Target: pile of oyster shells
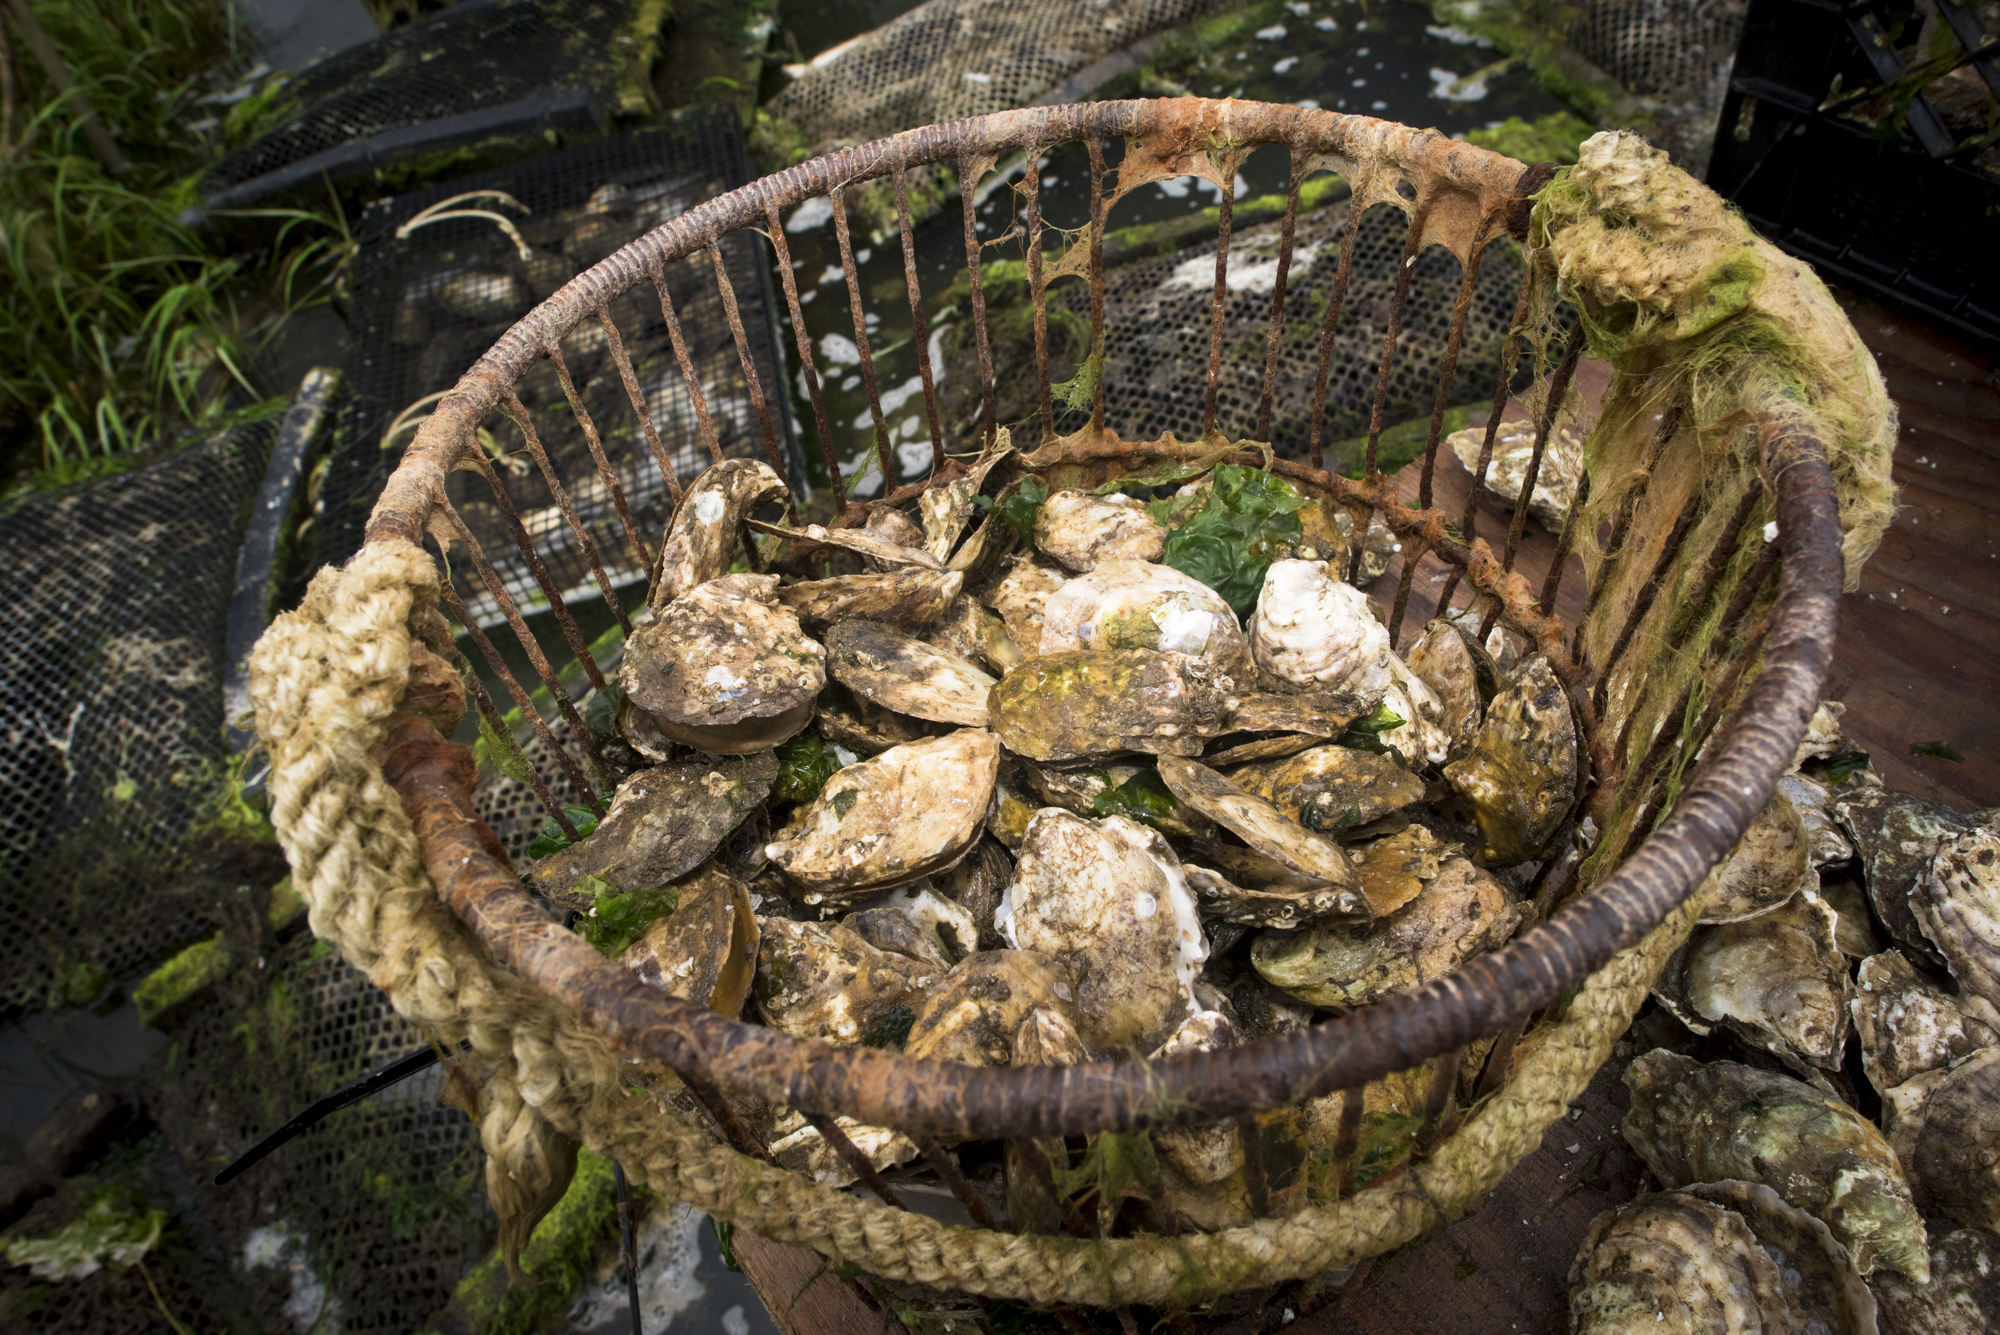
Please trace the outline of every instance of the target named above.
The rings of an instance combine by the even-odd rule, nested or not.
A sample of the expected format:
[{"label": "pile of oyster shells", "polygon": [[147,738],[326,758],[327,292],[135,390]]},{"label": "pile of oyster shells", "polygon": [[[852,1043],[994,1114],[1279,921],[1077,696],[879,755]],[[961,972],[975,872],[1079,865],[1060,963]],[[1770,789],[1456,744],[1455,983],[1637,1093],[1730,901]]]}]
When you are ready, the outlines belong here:
[{"label": "pile of oyster shells", "polygon": [[[1032,546],[976,496],[1011,493],[1019,459],[1004,452],[921,496],[918,518],[878,505],[865,527],[779,527],[750,517],[786,492],[764,464],[729,460],[699,477],[677,506],[644,616],[627,641],[616,679],[584,712],[619,785],[596,832],[526,867],[529,884],[555,903],[593,913],[598,892],[678,885],[679,904],[618,957],[651,984],[792,1035],[978,1065],[1061,1063],[1226,1048],[1422,984],[1507,941],[1522,921],[1521,867],[1562,846],[1584,778],[1571,702],[1546,661],[1441,620],[1398,656],[1368,597],[1343,579],[1351,532],[1335,506],[1307,505],[1298,538],[1273,558],[1247,624],[1213,590],[1160,561],[1169,533],[1132,497],[1058,490],[1035,511]],[[1215,1227],[1250,1219],[1249,1189],[1236,1127],[1156,1133],[1157,1175],[1134,1205],[1153,1228]],[[1265,1139],[1270,1210],[1294,1209],[1338,1176],[1339,1097],[1283,1112]],[[1362,1126],[1345,1137],[1350,1182],[1399,1163],[1426,1112],[1429,1068],[1370,1086]],[[784,1162],[840,1184],[853,1174],[796,1111],[744,1108]],[[959,1146],[968,1175],[1019,1228],[1057,1225],[1019,1190],[1001,1146]],[[905,1136],[841,1121],[842,1129],[884,1170],[917,1157]],[[840,765],[805,801],[785,799],[787,765],[815,751]],[[729,573],[747,528],[761,537],[756,560],[799,573]],[[1363,578],[1380,575],[1388,545],[1367,534]]]},{"label": "pile of oyster shells", "polygon": [[1571,1271],[1573,1326],[1578,1331],[1986,1332],[2000,1330],[2000,810],[1969,815],[1881,785],[1840,731],[1841,705],[1824,704],[1771,805],[1705,886],[1700,924],[1657,983],[1655,1000],[1698,1038],[1644,1053],[1624,1075],[1634,1101],[1622,1131],[1663,1188],[1598,1217]]}]

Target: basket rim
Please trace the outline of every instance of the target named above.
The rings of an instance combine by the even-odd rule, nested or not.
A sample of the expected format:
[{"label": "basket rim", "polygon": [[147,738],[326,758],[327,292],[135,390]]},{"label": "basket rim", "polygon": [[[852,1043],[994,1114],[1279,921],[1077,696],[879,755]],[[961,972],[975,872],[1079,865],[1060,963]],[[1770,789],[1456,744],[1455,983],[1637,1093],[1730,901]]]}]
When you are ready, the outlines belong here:
[{"label": "basket rim", "polygon": [[[1775,496],[1782,570],[1763,666],[1671,814],[1590,894],[1505,946],[1430,984],[1292,1034],[1273,1036],[1220,1052],[1063,1067],[981,1068],[800,1038],[725,1017],[652,988],[549,918],[531,899],[471,803],[472,758],[413,713],[399,713],[382,748],[384,773],[404,801],[435,888],[488,951],[629,1055],[665,1064],[692,1082],[918,1135],[959,1140],[1057,1136],[1231,1120],[1378,1078],[1461,1048],[1553,1003],[1679,907],[1762,810],[1807,728],[1830,662],[1843,574],[1839,518],[1824,446],[1806,431],[1772,426],[1758,433],[1765,475]],[[450,470],[501,393],[566,330],[660,267],[813,195],[948,157],[989,165],[999,150],[1098,135],[1182,134],[1189,153],[1213,153],[1213,143],[1281,142],[1340,157],[1378,175],[1392,149],[1410,160],[1386,169],[1396,179],[1418,176],[1513,224],[1523,188],[1547,173],[1429,132],[1362,117],[1272,105],[1180,99],[1031,109],[927,127],[816,159],[710,200],[643,236],[579,277],[513,326],[446,396],[391,478],[369,524],[366,542],[422,541]],[[1381,475],[1361,483],[1292,463],[1285,473],[1341,500],[1386,509]],[[1444,543],[1446,518],[1436,509],[1395,514],[1391,523]],[[1481,538],[1462,550],[1469,568],[1504,574]],[[1256,126],[1274,132],[1259,140],[1232,136]]]}]

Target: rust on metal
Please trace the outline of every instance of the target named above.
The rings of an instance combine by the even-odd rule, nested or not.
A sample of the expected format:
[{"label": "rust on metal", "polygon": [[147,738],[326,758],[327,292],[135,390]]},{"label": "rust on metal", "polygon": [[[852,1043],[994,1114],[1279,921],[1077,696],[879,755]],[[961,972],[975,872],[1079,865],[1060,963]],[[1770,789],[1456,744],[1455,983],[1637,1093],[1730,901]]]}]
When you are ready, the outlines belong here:
[{"label": "rust on metal", "polygon": [[708,404],[700,386],[700,378],[694,367],[678,317],[671,298],[663,264],[651,269],[649,275],[660,301],[662,315],[668,330],[670,342],[696,417],[698,429],[714,463],[720,463],[724,456]]},{"label": "rust on metal", "polygon": [[1215,256],[1214,279],[1211,306],[1211,334],[1205,385],[1203,426],[1205,434],[1218,431],[1217,408],[1223,335],[1228,293],[1227,278],[1229,247],[1233,214],[1233,189],[1231,183],[1225,182],[1219,192],[1219,229]]},{"label": "rust on metal", "polygon": [[554,584],[521,521],[511,498],[489,460],[481,453],[470,456],[489,485],[506,529],[528,566],[532,576],[543,593],[571,651],[583,667],[593,687],[601,689],[606,685],[601,669],[590,652],[558,587]]},{"label": "rust on metal", "polygon": [[[899,229],[904,263],[905,278],[912,319],[912,333],[935,461],[943,461],[946,447],[937,405],[935,378],[929,350],[929,323],[923,308],[922,290],[917,270],[913,227],[909,209],[906,175],[900,167],[894,174]],[[885,473],[885,491],[889,480]]]},{"label": "rust on metal", "polygon": [[677,506],[681,495],[680,484],[648,407],[617,326],[607,308],[601,307],[594,313],[606,337],[609,350],[648,447],[667,485],[671,499]]},{"label": "rust on metal", "polygon": [[621,484],[605,453],[597,427],[577,390],[559,347],[552,342],[547,349],[547,355],[555,369],[567,399],[582,429],[595,466],[610,495],[638,562],[638,569],[650,570],[653,562],[650,550],[634,519]]},{"label": "rust on metal", "polygon": [[1439,368],[1439,384],[1423,457],[1419,489],[1419,508],[1430,509],[1435,461],[1442,437],[1444,419],[1448,409],[1465,330],[1469,322],[1471,306],[1480,269],[1496,220],[1489,216],[1474,240],[1469,258],[1465,263],[1446,346]]},{"label": "rust on metal", "polygon": [[604,599],[614,612],[623,630],[629,634],[632,628],[630,621],[605,570],[597,543],[581,520],[568,493],[552,466],[527,409],[512,386],[507,386],[501,407],[522,433],[570,531],[580,544]]},{"label": "rust on metal", "polygon": [[[1424,229],[1430,210],[1430,198],[1419,198],[1410,222],[1402,261],[1398,268],[1384,335],[1383,349],[1379,359],[1377,383],[1372,405],[1369,429],[1365,449],[1364,474],[1370,477],[1377,475],[1378,441],[1382,430],[1391,373],[1396,355],[1402,319],[1407,303],[1415,265],[1421,250]],[[1362,543],[1354,544],[1356,559],[1361,554]]]},{"label": "rust on metal", "polygon": [[[718,241],[711,237],[707,246],[727,322],[738,354],[739,365],[765,442],[767,459],[774,472],[781,478],[789,474],[784,455],[741,317],[732,282],[728,277]],[[795,513],[795,505],[789,496],[784,505],[788,518]]]},{"label": "rust on metal", "polygon": [[[994,363],[988,334],[981,259],[981,246],[977,238],[976,187],[984,165],[983,158],[967,155],[961,157],[957,164],[961,194],[963,233],[971,307],[976,339],[981,391],[982,452],[993,444],[998,432],[994,390]],[[884,491],[893,483],[894,476],[884,458]]]},{"label": "rust on metal", "polygon": [[835,513],[839,513],[846,505],[845,481],[835,454],[826,414],[821,384],[813,357],[813,349],[799,297],[795,273],[777,203],[767,201],[765,215],[801,367],[828,477],[833,491]]},{"label": "rust on metal", "polygon": [[1296,222],[1303,174],[1309,165],[1295,147],[1290,156],[1291,165],[1286,206],[1280,225],[1280,238],[1270,320],[1267,329],[1264,375],[1260,392],[1254,437],[1266,443],[1270,440],[1272,411],[1276,385],[1278,355],[1282,339],[1284,313],[1290,269],[1293,258]]}]

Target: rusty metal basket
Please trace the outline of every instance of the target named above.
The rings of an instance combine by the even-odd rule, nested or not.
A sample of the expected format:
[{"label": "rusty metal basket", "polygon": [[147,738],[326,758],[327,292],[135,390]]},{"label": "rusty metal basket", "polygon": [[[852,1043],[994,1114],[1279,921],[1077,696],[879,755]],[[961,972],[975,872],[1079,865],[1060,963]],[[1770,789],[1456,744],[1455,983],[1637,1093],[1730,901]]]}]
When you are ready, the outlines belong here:
[{"label": "rusty metal basket", "polygon": [[[1616,286],[1570,265],[1535,196],[1555,174],[1423,130],[1299,107],[1186,99],[1051,107],[935,125],[811,161],[702,204],[635,240],[561,289],[507,333],[446,396],[387,485],[361,552],[267,634],[254,663],[260,728],[273,753],[274,816],[321,935],[334,940],[414,1019],[471,1046],[473,1073],[489,1082],[483,1127],[491,1154],[547,1131],[617,1155],[640,1181],[743,1226],[879,1276],[1029,1302],[1180,1305],[1329,1271],[1442,1225],[1510,1170],[1588,1081],[1692,921],[1691,896],[1763,807],[1806,730],[1830,656],[1843,568],[1843,510],[1813,415],[1764,412],[1746,388],[1734,417],[1697,413],[1690,382],[1661,372],[1673,353],[1626,346],[1610,400],[1653,386],[1623,427],[1650,468],[1609,480],[1599,442],[1542,588],[1514,571],[1537,467],[1587,340],[1628,336]],[[624,515],[624,554],[607,553],[578,521],[570,491],[600,485],[623,511],[619,480],[564,358],[581,338],[609,344],[644,442],[665,466],[655,415],[690,407],[717,459],[723,450],[694,376],[644,393],[625,357],[609,303],[650,280],[680,350],[670,272],[691,255],[731,316],[736,308],[718,246],[731,234],[761,232],[773,248],[822,441],[830,439],[780,213],[815,197],[831,198],[864,369],[869,341],[840,192],[937,162],[955,166],[967,206],[965,256],[984,392],[982,421],[969,440],[948,439],[918,337],[937,473],[871,504],[906,506],[994,441],[997,423],[972,191],[1003,153],[1082,142],[1092,163],[1091,221],[1055,262],[1026,246],[1042,404],[1050,394],[1044,293],[1054,272],[1089,278],[1093,335],[1104,345],[1103,240],[1110,203],[1144,182],[1193,173],[1224,184],[1253,147],[1286,144],[1293,164],[1255,422],[1219,421],[1217,388],[1230,246],[1231,190],[1222,189],[1204,442],[1124,441],[1104,427],[1102,383],[1091,425],[1028,454],[1023,466],[1103,479],[1170,457],[1213,455],[1218,433],[1268,434],[1300,184],[1329,168],[1353,187],[1352,219],[1379,202],[1412,219],[1381,352],[1365,476],[1354,481],[1323,469],[1317,425],[1357,228],[1349,226],[1320,345],[1313,439],[1238,455],[1393,531],[1405,554],[1387,622],[1397,638],[1420,570],[1526,638],[1569,686],[1588,745],[1592,788],[1576,814],[1599,827],[1593,855],[1532,883],[1528,921],[1513,942],[1422,988],[1293,1033],[1210,1054],[1067,1067],[971,1068],[792,1038],[673,999],[600,955],[530,898],[472,804],[473,766],[465,749],[445,741],[464,708],[446,605],[535,729],[543,752],[588,796],[589,734],[558,674],[446,489],[454,469],[480,473],[588,679],[605,679],[475,433],[501,413],[517,425],[602,592],[618,605],[607,563],[647,570],[659,544]],[[1357,1126],[1363,1084],[1438,1059],[1419,1156],[1402,1172],[1242,1227],[1177,1237],[1060,1238],[943,1224],[906,1210],[872,1168],[861,1175],[885,1202],[835,1191],[773,1166],[730,1103],[748,1097],[803,1111],[838,1150],[852,1151],[833,1116],[906,1132],[981,1225],[993,1221],[943,1146],[973,1140],[1033,1141],[1190,1124],[1234,1124],[1245,1139],[1246,1191],[1257,1215],[1270,1208],[1258,1119],[1287,1104],[1341,1092]],[[1498,553],[1465,515],[1433,507],[1433,470],[1473,284],[1486,249],[1508,236],[1529,247],[1515,330],[1548,350],[1529,480]],[[1374,465],[1414,258],[1428,245],[1446,246],[1465,268],[1414,507]],[[515,385],[552,365],[594,459],[595,476],[559,477]],[[450,544],[459,580],[492,598],[568,728],[544,718],[424,543]],[[1500,1036],[1500,1082],[1439,1135],[1461,1052]],[[628,1092],[632,1064],[676,1072],[692,1098],[683,1116]],[[1553,615],[1571,548],[1588,548],[1592,586],[1576,627]],[[907,212],[901,224],[910,304],[922,331],[923,304]],[[839,525],[864,523],[871,507],[839,495],[839,461],[828,458]],[[1494,395],[1482,475],[1516,368],[1511,352]],[[1043,236],[1034,169],[1023,181],[1028,236]],[[1676,474],[1665,464],[1675,449],[1705,451],[1703,466]],[[747,350],[741,364],[759,408],[783,387],[759,385]],[[1674,662],[1667,673],[1658,638],[1678,607]],[[781,440],[763,412],[761,442],[782,473]],[[475,706],[497,727],[496,704],[474,683]],[[1605,513],[1590,498],[1616,481],[1619,500]],[[1115,178],[1104,167],[1112,140],[1126,144]],[[1775,275],[1816,301],[1810,276]]]}]

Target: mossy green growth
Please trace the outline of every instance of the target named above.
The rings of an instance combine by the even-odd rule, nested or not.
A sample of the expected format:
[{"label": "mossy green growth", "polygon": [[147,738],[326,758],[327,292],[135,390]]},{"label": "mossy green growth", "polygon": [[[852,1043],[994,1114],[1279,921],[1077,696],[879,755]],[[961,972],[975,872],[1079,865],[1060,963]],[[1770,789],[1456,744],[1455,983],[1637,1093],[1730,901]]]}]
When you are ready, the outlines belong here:
[{"label": "mossy green growth", "polygon": [[[1424,416],[1384,428],[1377,440],[1377,468],[1384,473],[1391,474],[1423,455],[1429,439],[1430,417]],[[1361,478],[1365,466],[1367,437],[1365,433],[1324,447],[1331,466],[1352,478]],[[1447,409],[1440,428],[1440,449],[1444,438],[1467,425],[1473,408],[1468,405]]]},{"label": "mossy green growth", "polygon": [[613,1160],[585,1149],[578,1152],[576,1172],[564,1196],[536,1227],[519,1261],[534,1286],[509,1287],[505,1263],[497,1248],[458,1283],[451,1305],[466,1328],[476,1335],[522,1335],[557,1324],[569,1308],[577,1288],[607,1247],[615,1247],[618,1227]]},{"label": "mossy green growth", "polygon": [[295,886],[291,877],[287,875],[271,887],[266,914],[269,925],[275,932],[283,932],[305,915],[308,907]]},{"label": "mossy green growth", "polygon": [[16,1237],[8,1240],[5,1254],[9,1265],[28,1268],[38,1278],[58,1281],[80,1279],[97,1272],[107,1263],[123,1270],[133,1266],[158,1244],[167,1218],[166,1212],[146,1205],[117,1186],[100,1187],[76,1218],[47,1238]]},{"label": "mossy green growth", "polygon": [[1471,131],[1463,136],[1466,141],[1529,164],[1547,162],[1567,165],[1577,162],[1579,145],[1595,131],[1594,127],[1566,110],[1560,110],[1530,122],[1515,115],[1496,127]]},{"label": "mossy green growth", "polygon": [[143,979],[133,993],[142,1025],[157,1027],[165,1018],[219,980],[228,972],[230,956],[225,934],[219,932],[214,936],[189,946]]},{"label": "mossy green growth", "polygon": [[1566,38],[1584,16],[1582,9],[1566,0],[1430,0],[1429,8],[1438,21],[1482,38],[1503,53],[1526,61],[1539,86],[1597,125],[1634,125],[1640,117],[1627,89],[1578,53]]}]

